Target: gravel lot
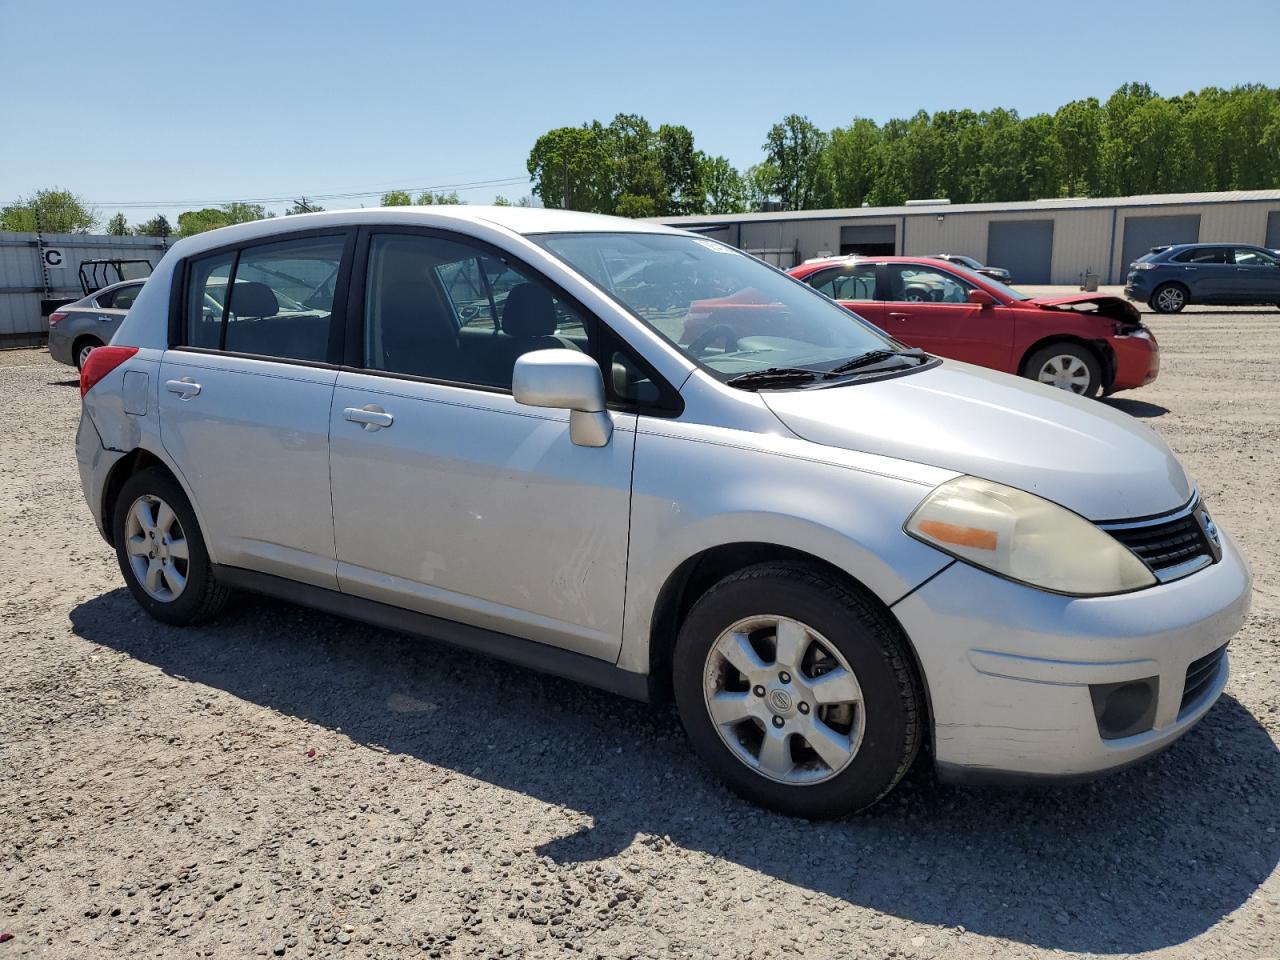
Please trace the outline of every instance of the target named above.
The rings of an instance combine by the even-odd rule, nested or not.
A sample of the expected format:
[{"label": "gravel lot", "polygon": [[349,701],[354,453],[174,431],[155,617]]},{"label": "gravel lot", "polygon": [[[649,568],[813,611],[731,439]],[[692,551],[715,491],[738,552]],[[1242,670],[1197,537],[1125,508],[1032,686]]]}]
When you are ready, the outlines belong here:
[{"label": "gravel lot", "polygon": [[1095,784],[1040,793],[941,788],[922,766],[872,815],[819,825],[774,816],[736,800],[711,781],[687,748],[674,713],[277,602],[244,598],[218,623],[181,631],[148,620],[133,603],[82,502],[72,450],[78,403],[74,374],[36,350],[0,352],[0,654],[0,938],[0,957],[555,957],[1025,957],[1154,953],[1176,958],[1280,957],[1280,647],[1280,594],[1276,550],[1280,512],[1280,310],[1197,310],[1151,323],[1164,348],[1161,379],[1113,402],[1167,437],[1247,556],[1257,579],[1253,613],[1234,643],[1228,692],[1199,728],[1154,761]]}]

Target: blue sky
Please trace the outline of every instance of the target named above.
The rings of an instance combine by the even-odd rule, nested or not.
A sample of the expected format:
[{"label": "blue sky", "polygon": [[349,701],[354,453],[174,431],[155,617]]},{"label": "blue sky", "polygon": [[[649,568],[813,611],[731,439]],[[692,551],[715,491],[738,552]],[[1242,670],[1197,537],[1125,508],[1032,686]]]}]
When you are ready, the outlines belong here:
[{"label": "blue sky", "polygon": [[[645,2],[336,3],[223,0],[215,4],[157,3],[0,0],[5,83],[0,105],[0,203],[50,184],[68,187],[98,205],[105,217],[122,208],[133,221],[199,204],[159,207],[157,201],[216,201],[435,186],[522,177],[532,141],[547,129],[627,112],[691,127],[699,147],[744,167],[758,160],[767,127],[790,111],[805,114],[826,129],[863,114],[879,121],[925,109],[1010,107],[1029,115],[1090,94],[1103,98],[1126,80],[1145,80],[1162,94],[1248,82],[1280,85],[1280,2],[1255,0],[1235,13],[1201,0],[1165,0],[1148,6],[1086,0],[1065,4],[1025,0],[917,0],[911,3]],[[459,191],[474,204],[528,193],[528,183]],[[330,209],[378,202],[358,198],[323,201]]]}]

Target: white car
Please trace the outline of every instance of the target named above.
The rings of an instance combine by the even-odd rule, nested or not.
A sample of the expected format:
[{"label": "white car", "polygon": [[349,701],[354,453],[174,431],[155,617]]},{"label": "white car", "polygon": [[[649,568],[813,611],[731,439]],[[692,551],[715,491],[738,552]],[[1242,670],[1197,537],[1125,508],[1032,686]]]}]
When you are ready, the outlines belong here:
[{"label": "white car", "polygon": [[[908,350],[814,290],[726,244],[647,223],[546,209],[437,207],[334,212],[233,226],[177,242],[149,280],[111,345],[92,352],[84,369],[77,452],[86,498],[135,598],[152,616],[179,626],[212,615],[240,588],[424,635],[644,699],[673,695],[695,750],[730,787],[771,808],[810,818],[864,809],[891,790],[926,743],[940,775],[955,780],[1074,778],[1122,767],[1172,743],[1208,711],[1227,683],[1226,647],[1248,610],[1250,573],[1173,455],[1154,432],[1123,414],[1043,385]],[[728,297],[742,313],[786,317],[785,336],[714,329],[682,344],[684,302]]]}]

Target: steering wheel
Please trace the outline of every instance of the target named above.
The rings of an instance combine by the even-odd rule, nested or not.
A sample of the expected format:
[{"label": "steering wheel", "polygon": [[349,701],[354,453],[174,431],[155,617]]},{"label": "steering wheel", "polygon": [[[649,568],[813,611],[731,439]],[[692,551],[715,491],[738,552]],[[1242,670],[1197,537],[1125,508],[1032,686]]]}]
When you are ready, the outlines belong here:
[{"label": "steering wheel", "polygon": [[688,345],[687,349],[695,358],[701,358],[706,349],[719,338],[723,338],[726,353],[738,349],[739,341],[735,331],[729,326],[725,324],[719,324],[710,328],[699,335]]}]

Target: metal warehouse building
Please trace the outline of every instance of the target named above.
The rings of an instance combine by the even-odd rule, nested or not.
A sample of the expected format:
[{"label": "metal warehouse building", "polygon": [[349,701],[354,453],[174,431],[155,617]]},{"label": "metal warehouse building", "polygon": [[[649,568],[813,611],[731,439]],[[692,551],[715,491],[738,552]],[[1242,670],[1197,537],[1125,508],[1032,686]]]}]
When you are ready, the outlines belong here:
[{"label": "metal warehouse building", "polygon": [[1124,282],[1127,265],[1154,245],[1184,242],[1242,242],[1280,248],[1280,190],[1268,190],[1104,198],[1072,198],[1006,203],[956,204],[927,201],[896,207],[839,209],[662,218],[661,223],[696,231],[729,243],[785,268],[814,257],[833,254],[901,255],[962,254],[1010,270],[1016,284],[1078,284],[1089,271],[1103,284]]}]

